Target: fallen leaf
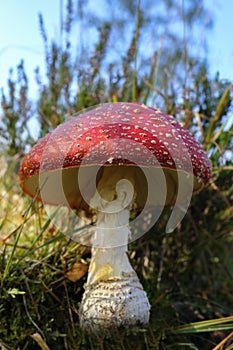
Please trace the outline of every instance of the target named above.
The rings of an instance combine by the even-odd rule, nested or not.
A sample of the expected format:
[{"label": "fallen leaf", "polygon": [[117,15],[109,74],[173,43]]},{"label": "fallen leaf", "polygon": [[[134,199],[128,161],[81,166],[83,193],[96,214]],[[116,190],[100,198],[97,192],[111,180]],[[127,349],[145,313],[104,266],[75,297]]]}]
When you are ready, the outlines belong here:
[{"label": "fallen leaf", "polygon": [[73,265],[73,266],[66,274],[66,276],[70,281],[75,282],[82,278],[87,272],[88,270],[88,266],[89,265],[78,262]]}]

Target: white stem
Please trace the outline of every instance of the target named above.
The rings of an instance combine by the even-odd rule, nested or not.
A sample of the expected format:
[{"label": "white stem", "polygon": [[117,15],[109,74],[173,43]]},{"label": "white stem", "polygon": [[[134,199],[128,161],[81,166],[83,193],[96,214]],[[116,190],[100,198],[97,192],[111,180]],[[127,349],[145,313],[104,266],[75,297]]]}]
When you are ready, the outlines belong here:
[{"label": "white stem", "polygon": [[123,207],[127,204],[128,207],[133,197],[133,189],[131,183],[126,180],[122,180],[117,183],[116,189],[118,198],[110,202],[108,202],[99,196],[97,191],[90,204],[98,210],[97,215],[96,231],[93,244],[92,253],[92,258],[89,270],[87,283],[88,285],[96,282],[100,280],[105,280],[111,278],[122,278],[126,272],[128,275],[129,273],[136,274],[131,266],[127,255],[128,245],[128,240],[130,236],[129,223],[130,210]]},{"label": "white stem", "polygon": [[97,212],[97,220],[96,231],[93,244],[92,255],[87,282],[85,286],[85,290],[79,310],[81,326],[89,331],[101,333],[120,326],[129,327],[133,325],[143,325],[147,324],[149,319],[150,305],[142,286],[135,272],[131,266],[127,254],[127,246],[130,233],[129,226],[129,208],[134,196],[134,192],[133,187],[128,180],[121,180],[117,183],[116,190],[117,198],[111,197],[109,202],[99,196],[97,191],[91,202],[91,206],[95,208]]}]

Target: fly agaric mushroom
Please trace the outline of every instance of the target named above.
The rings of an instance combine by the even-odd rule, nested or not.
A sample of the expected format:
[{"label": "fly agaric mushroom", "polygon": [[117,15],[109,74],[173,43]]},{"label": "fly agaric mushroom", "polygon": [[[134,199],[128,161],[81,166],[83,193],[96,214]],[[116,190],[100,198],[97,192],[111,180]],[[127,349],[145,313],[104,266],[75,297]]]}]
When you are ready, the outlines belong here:
[{"label": "fly agaric mushroom", "polygon": [[[199,190],[208,183],[211,175],[211,164],[201,145],[172,117],[156,109],[135,103],[111,103],[101,105],[69,120],[59,126],[52,132],[39,141],[23,159],[19,173],[20,185],[27,194],[52,205],[63,205],[84,212],[87,216],[96,213],[96,228],[92,243],[92,254],[87,281],[80,308],[80,318],[81,326],[94,332],[112,329],[119,326],[146,325],[149,319],[150,305],[142,286],[128,259],[127,252],[128,243],[133,232],[130,232],[131,224],[143,211],[145,204],[151,213],[156,208],[165,205],[179,207],[192,192]],[[141,225],[141,233],[136,226],[134,238],[145,233],[149,226]],[[182,182],[180,189],[178,181]]]}]

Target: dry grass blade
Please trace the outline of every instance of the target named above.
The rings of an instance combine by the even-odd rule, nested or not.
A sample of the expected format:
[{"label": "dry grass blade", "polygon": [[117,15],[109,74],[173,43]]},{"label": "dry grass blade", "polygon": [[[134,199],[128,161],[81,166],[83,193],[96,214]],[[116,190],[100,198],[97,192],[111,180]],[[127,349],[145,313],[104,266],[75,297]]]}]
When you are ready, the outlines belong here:
[{"label": "dry grass blade", "polygon": [[35,340],[37,344],[41,347],[42,350],[50,350],[50,349],[44,341],[39,333],[33,333],[35,334],[31,335],[31,338]]},{"label": "dry grass blade", "polygon": [[220,350],[224,344],[225,345],[232,337],[233,339],[233,332],[231,332],[228,336],[223,339],[217,346],[212,349],[215,350]]}]

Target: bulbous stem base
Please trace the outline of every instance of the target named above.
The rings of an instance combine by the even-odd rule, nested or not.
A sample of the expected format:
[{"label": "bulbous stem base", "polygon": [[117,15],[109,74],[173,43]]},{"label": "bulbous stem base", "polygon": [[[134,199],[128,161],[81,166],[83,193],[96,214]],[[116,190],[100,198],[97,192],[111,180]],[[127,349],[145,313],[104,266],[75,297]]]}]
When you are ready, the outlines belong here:
[{"label": "bulbous stem base", "polygon": [[113,278],[88,285],[85,285],[85,292],[80,307],[80,324],[82,328],[93,333],[105,333],[115,328],[122,327],[129,328],[130,326],[145,325],[149,322],[150,305],[145,292],[135,272],[134,273],[126,274],[121,279]]}]

